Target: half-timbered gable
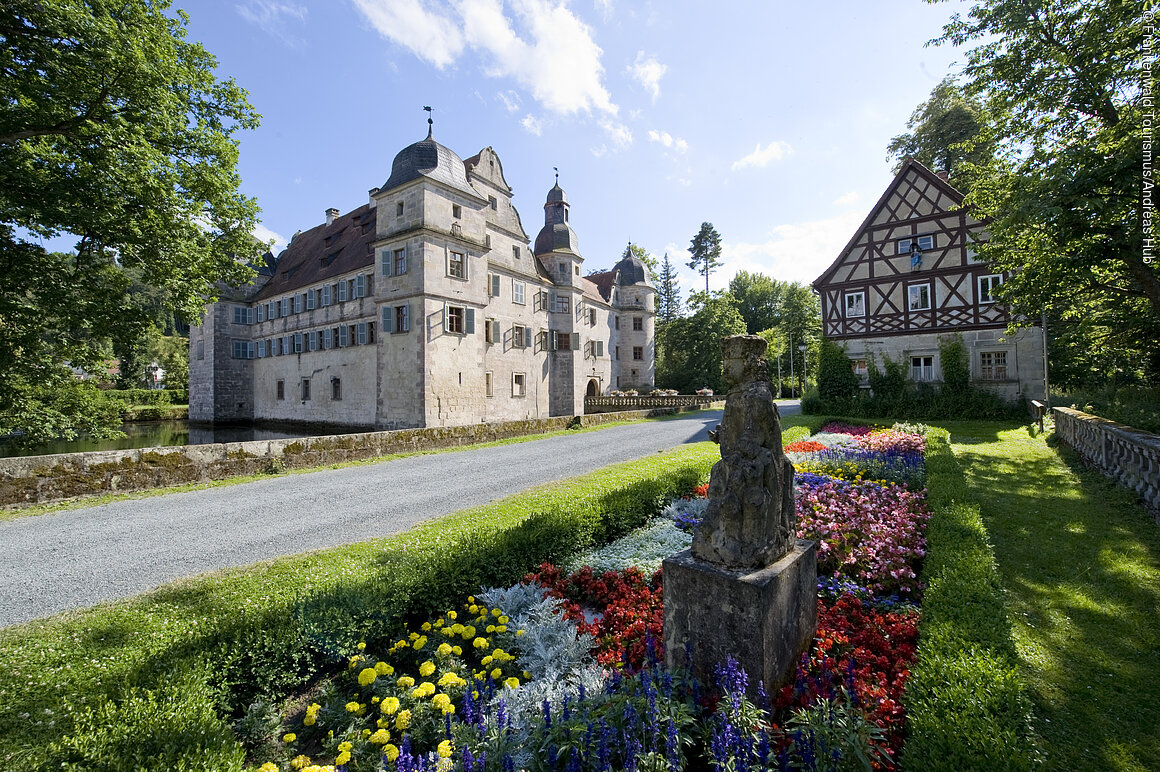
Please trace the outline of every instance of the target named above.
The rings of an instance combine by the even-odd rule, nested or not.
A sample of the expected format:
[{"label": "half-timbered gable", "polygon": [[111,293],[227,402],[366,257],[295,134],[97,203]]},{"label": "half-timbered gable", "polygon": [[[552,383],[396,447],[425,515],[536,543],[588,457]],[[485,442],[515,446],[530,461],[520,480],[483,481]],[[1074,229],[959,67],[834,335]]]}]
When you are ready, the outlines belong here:
[{"label": "half-timbered gable", "polygon": [[986,238],[985,226],[963,206],[963,195],[939,175],[912,159],[906,161],[837,258],[813,284],[820,297],[824,337],[847,345],[860,369],[869,357],[893,355],[908,359],[915,380],[938,380],[937,342],[940,335],[963,333],[972,349],[972,371],[982,380],[1016,383],[1014,366],[1000,370],[983,363],[1016,359],[1018,351],[1000,348],[1013,340],[1002,337],[1008,323],[1006,308],[995,300],[993,290],[1004,278],[977,258],[972,244]]}]

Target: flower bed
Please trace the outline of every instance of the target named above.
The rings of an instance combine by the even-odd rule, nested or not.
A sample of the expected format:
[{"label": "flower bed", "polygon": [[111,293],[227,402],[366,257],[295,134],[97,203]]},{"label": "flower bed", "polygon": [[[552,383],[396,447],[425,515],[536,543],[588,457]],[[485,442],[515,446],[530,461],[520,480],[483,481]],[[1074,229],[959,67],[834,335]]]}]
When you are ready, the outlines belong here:
[{"label": "flower bed", "polygon": [[[253,751],[272,759],[262,772],[328,769],[313,762],[320,757],[340,771],[438,769],[503,770],[533,767],[565,770],[680,769],[693,762],[714,769],[831,769],[840,761],[891,770],[906,739],[907,718],[901,700],[914,657],[922,589],[917,577],[925,554],[926,494],[886,477],[914,477],[924,448],[922,436],[892,430],[858,431],[831,425],[828,432],[851,440],[798,442],[796,497],[800,537],[819,541],[818,631],[797,672],[796,681],[768,697],[759,686],[756,704],[745,698],[747,681],[734,662],[721,663],[715,684],[702,685],[660,666],[663,617],[661,571],[641,571],[686,545],[704,510],[706,485],[667,506],[662,517],[606,547],[581,555],[575,572],[546,563],[514,588],[489,590],[415,627],[384,647],[362,647],[343,674],[298,700],[299,709],[277,722],[280,734]],[[835,451],[847,453],[841,476],[817,473],[817,459]],[[240,723],[260,724],[261,706],[253,706]],[[905,458],[905,464],[894,468],[881,457]]]}]

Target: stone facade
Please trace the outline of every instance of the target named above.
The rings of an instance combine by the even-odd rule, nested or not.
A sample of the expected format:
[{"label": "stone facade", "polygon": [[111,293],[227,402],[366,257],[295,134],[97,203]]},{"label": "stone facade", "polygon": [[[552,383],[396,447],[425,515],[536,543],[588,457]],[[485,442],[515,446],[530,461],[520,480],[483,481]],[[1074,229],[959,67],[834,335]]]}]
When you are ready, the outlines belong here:
[{"label": "stone facade", "polygon": [[497,154],[489,147],[465,161],[429,136],[397,154],[387,183],[370,191],[368,203],[346,214],[327,210],[327,223],[297,234],[278,259],[268,255],[255,283],[208,307],[201,326],[191,329],[190,418],[194,422],[285,421],[383,429],[446,426],[583,414],[585,396],[605,395],[618,388],[651,388],[654,372],[654,291],[643,264],[631,257],[622,258],[612,270],[585,275],[565,193],[556,183],[546,196],[544,224],[533,247],[515,207]]},{"label": "stone facade", "polygon": [[1007,278],[977,258],[973,245],[986,237],[986,226],[962,206],[963,196],[940,175],[908,159],[839,256],[813,284],[821,299],[823,336],[842,345],[866,386],[868,367],[887,358],[903,363],[913,381],[938,383],[943,379],[938,349],[940,339],[961,334],[969,352],[972,382],[1009,400],[1044,398],[1042,335],[1039,327],[1022,328],[1012,335],[1005,334],[1010,320],[1006,307],[992,293]]}]

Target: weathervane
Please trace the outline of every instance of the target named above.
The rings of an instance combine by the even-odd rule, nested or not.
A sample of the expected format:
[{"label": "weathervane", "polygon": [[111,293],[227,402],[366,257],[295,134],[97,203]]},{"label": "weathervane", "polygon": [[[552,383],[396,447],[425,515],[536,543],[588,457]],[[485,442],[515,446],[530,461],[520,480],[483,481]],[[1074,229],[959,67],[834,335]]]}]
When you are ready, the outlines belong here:
[{"label": "weathervane", "polygon": [[558,187],[558,180],[559,176],[558,167],[553,166],[553,168],[555,172],[555,178],[556,184]]},{"label": "weathervane", "polygon": [[429,135],[428,136],[430,139],[433,135],[433,119],[432,115],[433,109],[431,106],[424,106],[423,109],[424,111],[428,112]]}]

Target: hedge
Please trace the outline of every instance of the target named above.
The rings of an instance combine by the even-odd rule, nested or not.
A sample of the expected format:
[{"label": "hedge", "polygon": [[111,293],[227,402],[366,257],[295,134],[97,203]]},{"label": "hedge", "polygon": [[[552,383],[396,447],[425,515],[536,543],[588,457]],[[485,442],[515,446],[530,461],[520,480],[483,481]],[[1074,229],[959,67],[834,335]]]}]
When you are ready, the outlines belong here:
[{"label": "hedge", "polygon": [[994,555],[977,503],[972,500],[961,469],[950,448],[948,431],[933,426],[927,434],[926,455],[927,479],[932,516],[927,530],[927,552],[921,577],[927,587],[922,605],[917,657],[905,693],[910,733],[901,758],[903,770],[963,772],[1032,769],[1038,754],[1030,730],[1030,705],[1021,676]]},{"label": "hedge", "polygon": [[354,653],[360,640],[374,646],[390,640],[402,621],[417,620],[455,604],[482,586],[511,585],[543,561],[558,561],[573,551],[613,540],[657,514],[663,502],[703,482],[719,451],[703,442],[602,470],[429,522],[394,537],[278,560],[245,569],[175,583],[132,600],[0,630],[0,767],[33,770],[241,770],[238,744],[230,740],[228,723],[257,698],[286,696]]},{"label": "hedge", "polygon": [[136,406],[159,406],[188,404],[188,389],[183,388],[173,389],[150,389],[134,388],[132,389],[110,389],[106,391],[107,395],[122,399],[127,405]]}]

